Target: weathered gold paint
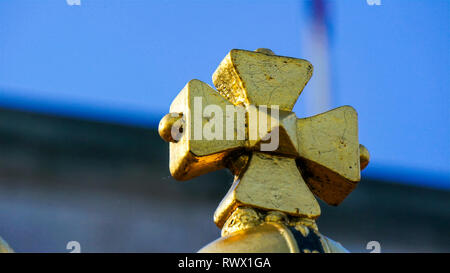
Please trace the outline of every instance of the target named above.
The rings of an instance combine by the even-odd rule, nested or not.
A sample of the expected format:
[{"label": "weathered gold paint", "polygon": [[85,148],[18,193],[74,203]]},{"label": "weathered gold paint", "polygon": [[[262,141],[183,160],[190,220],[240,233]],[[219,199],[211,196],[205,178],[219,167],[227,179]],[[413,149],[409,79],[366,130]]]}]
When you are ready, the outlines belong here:
[{"label": "weathered gold paint", "polygon": [[214,216],[214,220],[218,227],[222,229],[223,224],[235,208],[242,206],[249,206],[263,209],[280,211],[295,216],[300,216],[314,219],[320,215],[320,207],[302,177],[296,166],[295,159],[286,157],[258,152],[254,152],[251,156],[246,171],[237,177],[231,188],[217,209]]},{"label": "weathered gold paint", "polygon": [[349,193],[355,188],[357,183],[360,179],[360,156],[358,136],[357,117],[356,111],[351,106],[345,106],[311,117],[297,120],[299,151],[300,157],[298,161],[299,169],[303,170],[305,178],[313,193],[326,202],[331,205],[337,205],[342,202]]},{"label": "weathered gold paint", "polygon": [[[243,146],[245,141],[235,140],[227,140],[223,134],[223,140],[194,140],[194,126],[195,115],[194,98],[199,97],[203,98],[202,105],[216,105],[221,107],[225,114],[225,106],[231,104],[208,85],[198,80],[191,80],[178,95],[173,102],[170,108],[170,113],[183,113],[183,133],[179,141],[170,143],[170,170],[173,177],[179,180],[187,180],[192,178],[224,167],[224,158],[231,152]],[[159,128],[163,128],[160,132],[164,140],[169,133],[169,123],[173,121],[164,117],[160,123]],[[210,121],[206,118],[202,117],[202,128]],[[223,117],[224,124],[227,118]]]},{"label": "weathered gold paint", "polygon": [[294,58],[278,56],[264,53],[233,49],[223,60],[213,75],[213,82],[218,91],[222,95],[234,104],[255,105],[277,105],[283,110],[291,111],[298,97],[309,80],[312,74],[313,67],[308,61]]},{"label": "weathered gold paint", "polygon": [[[361,178],[360,172],[369,162],[369,152],[364,146],[359,144],[358,135],[357,113],[351,106],[345,106],[308,118],[298,118],[291,111],[296,101],[312,74],[313,66],[306,60],[277,56],[269,49],[259,49],[255,52],[233,49],[223,60],[213,75],[213,82],[218,91],[198,80],[191,80],[175,99],[170,108],[171,118],[166,117],[161,120],[159,131],[162,138],[170,142],[170,172],[177,180],[187,180],[202,174],[223,168],[229,168],[235,176],[235,181],[214,214],[214,221],[222,230],[222,237],[201,250],[207,252],[312,252],[296,245],[287,226],[292,226],[306,236],[310,232],[318,233],[325,252],[340,252],[345,250],[341,245],[319,234],[314,220],[320,215],[320,208],[313,194],[332,205],[339,205],[355,187]],[[261,114],[261,104],[271,108],[278,105],[280,112],[280,119],[274,123],[270,110],[265,114],[269,117],[268,132],[279,130],[280,145],[276,150],[269,152],[260,150],[262,139],[250,140],[248,129],[258,123],[246,116],[245,140],[194,140],[187,136],[192,136],[194,115],[193,101],[195,96],[203,98],[203,106],[215,104],[225,111],[227,105],[243,106],[247,112],[255,111]],[[179,139],[175,140],[167,135],[176,122],[181,122],[183,129]],[[202,126],[209,122],[208,118],[202,118]],[[235,136],[241,130],[235,125]]]}]

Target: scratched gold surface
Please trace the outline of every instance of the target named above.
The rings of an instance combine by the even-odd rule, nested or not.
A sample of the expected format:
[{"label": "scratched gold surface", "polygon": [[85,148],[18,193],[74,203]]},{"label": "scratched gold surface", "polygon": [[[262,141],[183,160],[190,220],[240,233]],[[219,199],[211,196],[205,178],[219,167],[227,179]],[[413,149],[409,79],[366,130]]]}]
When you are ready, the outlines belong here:
[{"label": "scratched gold surface", "polygon": [[213,82],[219,92],[231,102],[235,104],[256,105],[277,105],[283,110],[291,111],[298,97],[309,80],[312,74],[313,67],[308,61],[294,58],[272,55],[250,51],[233,49],[224,59],[213,75]]},{"label": "scratched gold surface", "polygon": [[337,205],[342,202],[349,193],[356,187],[357,183],[360,179],[360,157],[358,136],[357,115],[356,111],[350,106],[345,106],[311,117],[297,120],[297,128],[300,159],[298,160],[299,164],[299,168],[304,170],[305,178],[314,194],[329,204],[333,205]]},{"label": "scratched gold surface", "polygon": [[241,206],[251,206],[264,209],[281,211],[294,216],[301,216],[309,218],[317,218],[320,214],[320,207],[313,195],[304,181],[295,163],[295,159],[281,156],[267,154],[258,152],[254,152],[251,157],[246,171],[235,181],[231,189],[222,201],[215,212],[214,219],[217,225],[221,228],[224,222],[235,208]]},{"label": "scratched gold surface", "polygon": [[[170,170],[172,175],[179,180],[187,180],[205,173],[223,168],[224,157],[234,150],[243,146],[244,140],[226,140],[225,130],[223,130],[222,140],[209,140],[205,139],[199,140],[195,140],[194,130],[195,112],[194,101],[195,97],[202,98],[202,106],[215,105],[222,108],[225,115],[225,106],[231,104],[216,92],[208,85],[198,80],[190,80],[186,85],[173,102],[170,108],[171,113],[183,113],[183,133],[179,142],[170,142]],[[201,129],[211,121],[207,118],[201,117]],[[167,120],[163,118],[164,122],[159,127],[167,128],[170,126],[163,126]],[[160,131],[160,134],[169,135],[169,131],[165,133]],[[225,127],[226,116],[222,118]],[[233,126],[236,130],[239,126]]]}]

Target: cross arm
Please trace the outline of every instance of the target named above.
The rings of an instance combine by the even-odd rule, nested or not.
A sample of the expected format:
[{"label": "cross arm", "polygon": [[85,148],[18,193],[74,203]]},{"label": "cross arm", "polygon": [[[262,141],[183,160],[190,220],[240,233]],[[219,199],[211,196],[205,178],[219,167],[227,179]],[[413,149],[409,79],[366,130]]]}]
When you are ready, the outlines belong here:
[{"label": "cross arm", "polygon": [[343,201],[346,197],[357,185],[361,178],[360,171],[368,164],[369,158],[368,150],[363,146],[359,144],[358,135],[358,126],[357,113],[354,108],[347,106],[343,106],[333,110],[311,117],[297,120],[297,133],[299,152],[300,156],[297,160],[297,164],[312,192],[327,203],[331,205],[337,205]]}]

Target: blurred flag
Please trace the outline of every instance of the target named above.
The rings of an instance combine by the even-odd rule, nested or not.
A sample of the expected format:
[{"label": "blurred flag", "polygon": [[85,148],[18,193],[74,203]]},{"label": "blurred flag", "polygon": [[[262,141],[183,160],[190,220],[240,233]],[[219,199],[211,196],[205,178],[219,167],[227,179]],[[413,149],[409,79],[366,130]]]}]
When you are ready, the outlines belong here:
[{"label": "blurred flag", "polygon": [[315,115],[331,109],[332,105],[332,98],[330,90],[329,52],[329,36],[330,32],[329,15],[329,2],[322,0],[313,0],[311,1],[306,1],[304,6],[305,12],[307,15],[307,26],[304,32],[303,43],[306,58],[313,64],[314,68],[313,78],[310,83],[310,88],[313,90],[305,94],[306,106],[306,115]]}]

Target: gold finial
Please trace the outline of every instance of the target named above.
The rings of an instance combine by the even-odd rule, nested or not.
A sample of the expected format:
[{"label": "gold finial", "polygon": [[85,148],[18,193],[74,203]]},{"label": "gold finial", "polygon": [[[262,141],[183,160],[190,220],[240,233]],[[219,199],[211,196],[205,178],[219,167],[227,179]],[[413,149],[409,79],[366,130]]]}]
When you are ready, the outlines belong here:
[{"label": "gold finial", "polygon": [[[167,142],[177,142],[183,132],[182,121],[182,113],[169,113],[162,118],[159,124],[158,131],[161,138]],[[180,125],[177,127],[173,125]]]},{"label": "gold finial", "polygon": [[272,50],[265,48],[259,48],[254,51],[256,52],[263,53],[269,55],[275,55],[275,54]]},{"label": "gold finial", "polygon": [[[366,148],[358,143],[357,112],[351,106],[344,106],[309,118],[298,118],[292,110],[297,99],[312,75],[313,66],[306,60],[275,55],[271,50],[262,48],[252,51],[232,49],[213,73],[213,82],[217,91],[205,83],[198,80],[190,81],[174,100],[170,108],[170,113],[180,113],[167,115],[160,121],[159,132],[163,139],[170,142],[170,172],[177,180],[187,180],[206,173],[223,168],[230,168],[235,176],[235,180],[231,188],[215,212],[214,221],[221,229],[229,218],[240,208],[252,208],[268,212],[267,221],[272,222],[283,216],[299,219],[308,219],[312,221],[320,215],[320,208],[314,196],[315,195],[331,205],[339,205],[356,186],[361,177],[359,172],[368,164],[369,154]],[[278,139],[278,144],[272,149],[263,149],[267,143]],[[240,124],[238,109],[245,111]],[[237,110],[230,115],[227,110],[231,108]],[[242,210],[242,215],[249,215],[247,210]],[[173,130],[173,126],[178,123],[178,129]],[[202,136],[206,131],[210,136]],[[267,129],[261,129],[262,123]]]},{"label": "gold finial", "polygon": [[370,159],[370,155],[368,150],[364,145],[360,144],[359,148],[360,152],[360,169],[363,170],[369,163]]}]

